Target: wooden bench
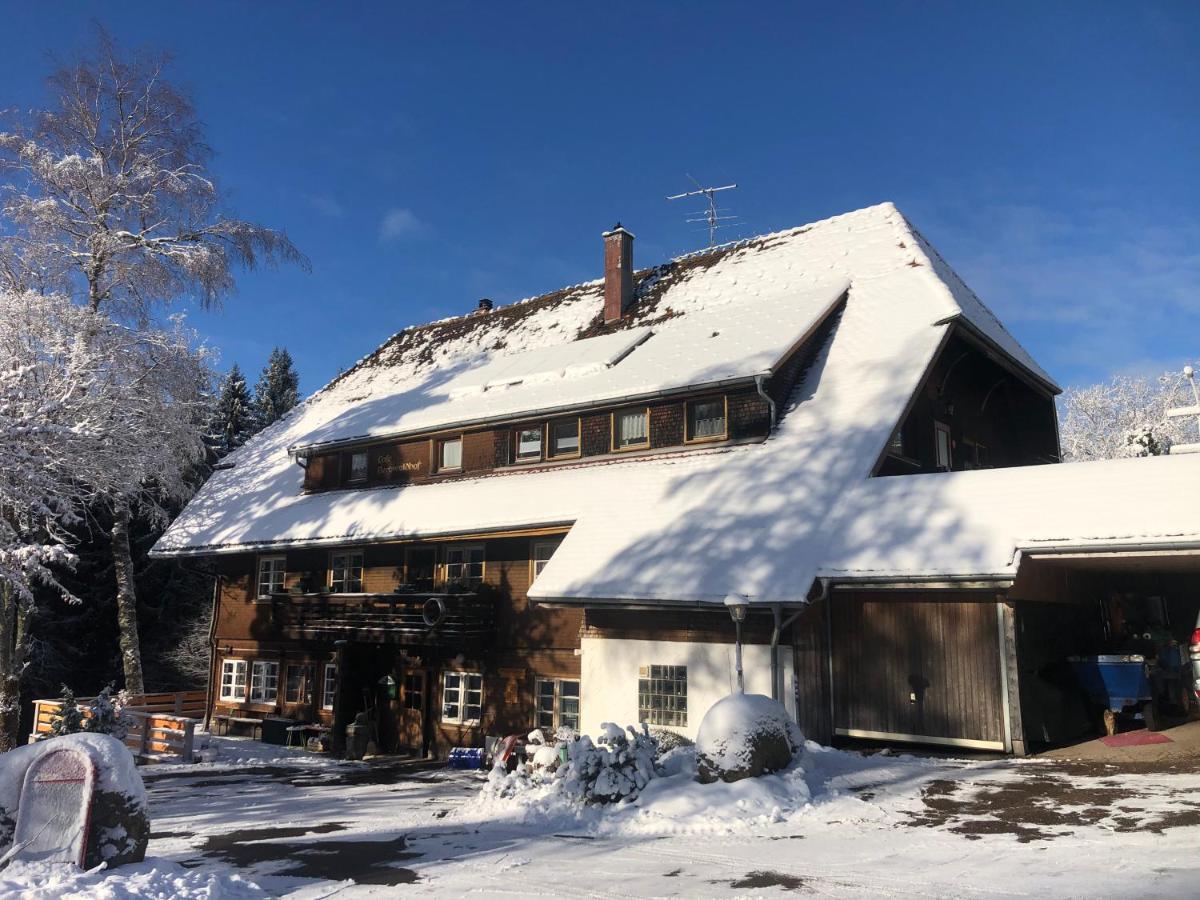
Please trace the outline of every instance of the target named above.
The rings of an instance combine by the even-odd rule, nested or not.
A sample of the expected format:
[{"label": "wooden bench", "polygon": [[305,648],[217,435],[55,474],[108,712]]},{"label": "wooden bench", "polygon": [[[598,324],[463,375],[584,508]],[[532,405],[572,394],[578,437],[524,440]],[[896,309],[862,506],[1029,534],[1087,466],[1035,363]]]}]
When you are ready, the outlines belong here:
[{"label": "wooden bench", "polygon": [[[236,716],[229,714],[217,714],[212,716],[215,733],[228,735],[230,724],[250,726],[251,731],[251,737],[255,737],[255,730],[256,728],[261,736],[263,720],[258,718]],[[221,724],[224,724],[224,731],[219,731]]]}]

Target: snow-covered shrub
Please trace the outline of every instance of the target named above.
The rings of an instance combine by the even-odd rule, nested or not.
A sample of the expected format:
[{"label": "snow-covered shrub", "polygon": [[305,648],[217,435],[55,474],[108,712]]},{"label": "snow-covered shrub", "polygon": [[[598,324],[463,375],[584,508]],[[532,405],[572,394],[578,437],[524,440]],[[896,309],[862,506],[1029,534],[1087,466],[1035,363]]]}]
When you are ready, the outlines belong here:
[{"label": "snow-covered shrub", "polygon": [[128,717],[123,714],[128,701],[128,695],[123,689],[114,695],[114,685],[109,684],[88,705],[89,717],[84,721],[83,730],[93,733],[110,735],[119,740],[124,740],[128,732],[130,724]]},{"label": "snow-covered shrub", "polygon": [[732,694],[715,703],[704,716],[697,734],[696,753],[697,781],[708,783],[720,780],[729,782],[779,771],[788,767],[804,746],[803,734],[781,703],[763,695]]},{"label": "snow-covered shrub", "polygon": [[680,748],[689,748],[694,746],[694,742],[686,736],[662,727],[649,728],[650,736],[654,739],[658,747],[659,758]]},{"label": "snow-covered shrub", "polygon": [[658,746],[644,725],[640,732],[632,726],[623,729],[612,723],[602,723],[602,735],[594,742],[586,735],[567,745],[567,762],[557,770],[567,797],[587,803],[607,803],[634,800],[656,774],[654,763]]},{"label": "snow-covered shrub", "polygon": [[39,741],[62,735],[77,733],[84,730],[84,717],[73,691],[64,684],[59,702],[59,709],[51,716],[50,731],[37,736]]}]

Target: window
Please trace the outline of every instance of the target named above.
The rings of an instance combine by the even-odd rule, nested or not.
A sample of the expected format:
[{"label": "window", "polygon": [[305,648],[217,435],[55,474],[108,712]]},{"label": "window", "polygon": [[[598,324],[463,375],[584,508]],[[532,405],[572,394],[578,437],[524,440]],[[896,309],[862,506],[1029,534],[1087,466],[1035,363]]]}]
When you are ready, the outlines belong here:
[{"label": "window", "polygon": [[246,698],[246,661],[238,659],[225,659],[222,664],[220,695],[221,700],[241,702]]},{"label": "window", "polygon": [[255,661],[252,665],[251,671],[249,700],[253,702],[275,704],[277,697],[277,688],[279,676],[279,663],[272,661]]},{"label": "window", "polygon": [[967,439],[963,439],[961,447],[960,460],[963,469],[981,469],[990,467],[990,457],[987,445]]},{"label": "window", "polygon": [[478,584],[483,580],[485,556],[483,545],[448,546],[445,551],[445,580],[447,584]]},{"label": "window", "polygon": [[482,701],[482,677],[479,673],[447,672],[444,675],[442,720],[449,723],[464,724],[477,723],[481,717]]},{"label": "window", "polygon": [[559,545],[560,541],[537,541],[533,543],[531,556],[534,579],[540,575],[546,564],[550,559]]},{"label": "window", "polygon": [[613,449],[619,450],[649,447],[648,422],[648,409],[644,408],[623,410],[613,414]]},{"label": "window", "polygon": [[327,663],[324,667],[323,678],[322,701],[322,709],[327,710],[332,710],[336,693],[337,673],[336,665],[332,663]]},{"label": "window", "polygon": [[331,554],[330,563],[330,590],[334,593],[361,593],[363,588],[363,553],[359,552],[338,552]]},{"label": "window", "polygon": [[539,460],[542,455],[542,436],[543,432],[541,426],[519,429],[515,432],[516,446],[516,461],[524,461]]},{"label": "window", "polygon": [[437,458],[439,471],[461,470],[462,466],[462,438],[446,439],[438,442],[438,454]]},{"label": "window", "polygon": [[368,457],[366,451],[357,451],[350,454],[350,468],[349,481],[352,483],[366,481],[368,473]]},{"label": "window", "polygon": [[687,727],[687,667],[674,665],[650,665],[639,668],[638,695],[639,721],[648,724]]},{"label": "window", "polygon": [[404,681],[403,708],[407,710],[420,711],[424,709],[423,697],[424,691],[424,674],[419,672],[413,673],[405,674]]},{"label": "window", "polygon": [[687,426],[686,441],[699,441],[723,439],[727,437],[727,418],[726,397],[706,399],[687,402]]},{"label": "window", "polygon": [[285,702],[290,703],[300,703],[311,704],[313,700],[314,667],[308,664],[288,665],[285,692]]},{"label": "window", "polygon": [[576,418],[555,421],[550,424],[550,446],[548,455],[552,458],[578,456],[580,452],[580,420]]},{"label": "window", "polygon": [[949,426],[940,422],[935,422],[935,435],[936,467],[941,470],[948,471],[952,468],[952,440]]},{"label": "window", "polygon": [[558,728],[565,727],[578,731],[580,710],[580,684],[579,680],[557,679],[536,679],[536,727],[544,730],[545,736],[549,739]]},{"label": "window", "polygon": [[271,594],[283,592],[284,588],[286,560],[284,556],[261,556],[259,560],[258,587],[258,597],[267,597]]}]

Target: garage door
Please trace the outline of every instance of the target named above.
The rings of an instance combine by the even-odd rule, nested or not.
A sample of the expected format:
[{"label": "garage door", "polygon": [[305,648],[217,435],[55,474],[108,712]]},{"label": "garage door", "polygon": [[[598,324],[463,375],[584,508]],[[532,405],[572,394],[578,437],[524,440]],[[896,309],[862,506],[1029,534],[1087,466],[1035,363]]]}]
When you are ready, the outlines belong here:
[{"label": "garage door", "polygon": [[854,737],[1005,750],[1005,744],[999,611],[996,602],[905,600],[835,594],[832,601],[834,733]]}]

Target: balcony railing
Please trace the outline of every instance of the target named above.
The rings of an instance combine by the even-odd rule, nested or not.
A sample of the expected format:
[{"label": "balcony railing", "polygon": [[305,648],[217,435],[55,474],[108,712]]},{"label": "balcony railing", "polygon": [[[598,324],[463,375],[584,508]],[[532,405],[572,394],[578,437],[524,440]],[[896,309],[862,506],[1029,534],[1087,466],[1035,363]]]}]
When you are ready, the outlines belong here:
[{"label": "balcony railing", "polygon": [[428,647],[457,645],[471,639],[483,638],[493,633],[493,599],[474,593],[413,593],[376,594],[284,593],[271,595],[273,623],[288,637],[307,639],[341,639]]}]

